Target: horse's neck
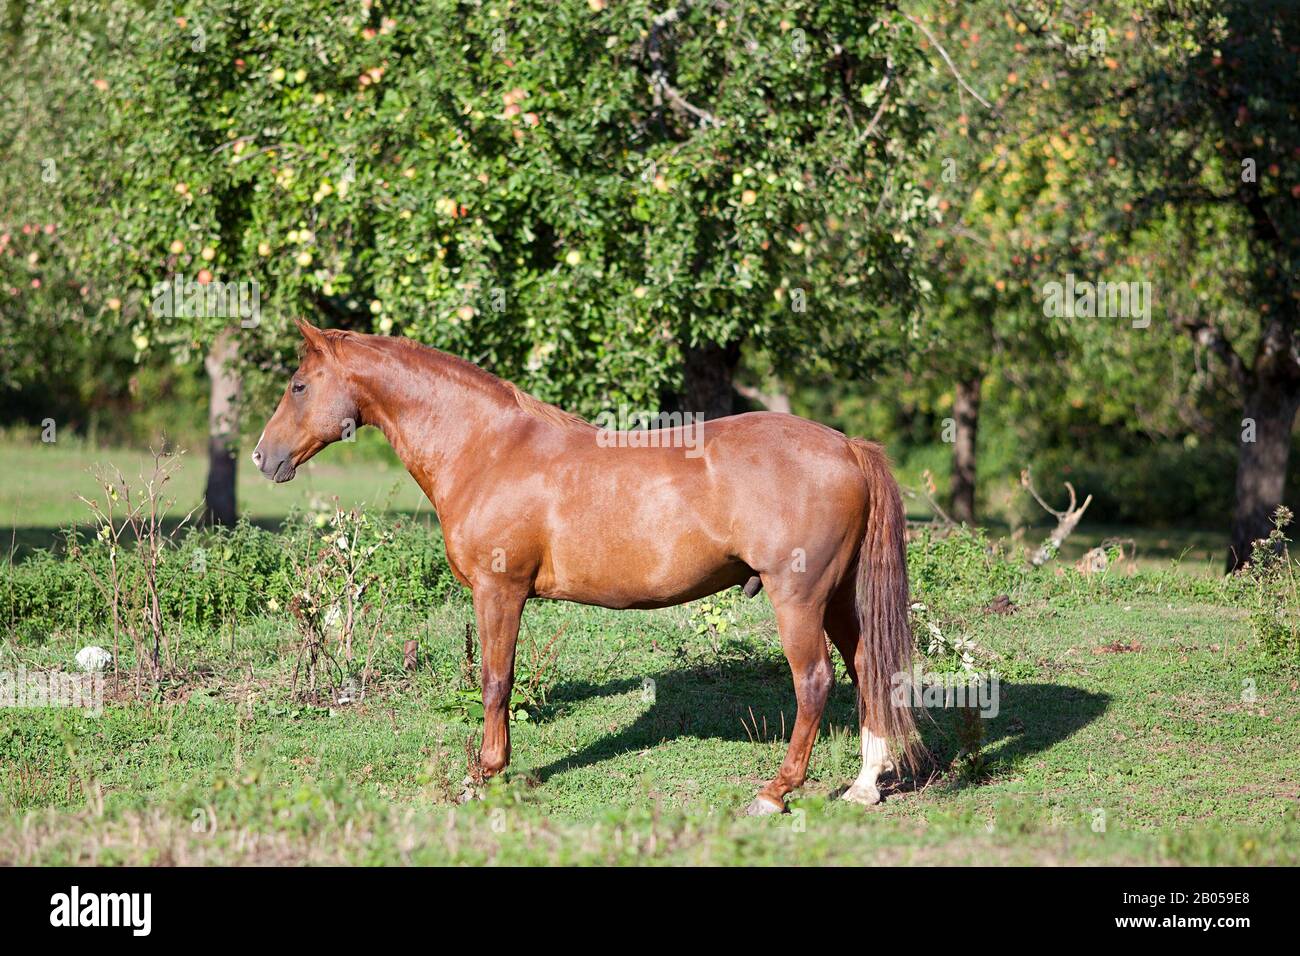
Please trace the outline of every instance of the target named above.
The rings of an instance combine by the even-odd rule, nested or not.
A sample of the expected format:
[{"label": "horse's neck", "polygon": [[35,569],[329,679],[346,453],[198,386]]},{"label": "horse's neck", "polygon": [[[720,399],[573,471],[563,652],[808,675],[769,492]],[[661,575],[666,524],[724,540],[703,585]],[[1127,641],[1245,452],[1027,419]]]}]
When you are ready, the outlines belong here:
[{"label": "horse's neck", "polygon": [[364,422],[380,428],[407,469],[438,508],[442,496],[451,489],[453,469],[470,458],[482,458],[472,450],[497,431],[517,426],[520,413],[514,403],[505,401],[485,372],[481,381],[436,352],[404,352],[390,346],[381,362],[357,374],[358,400]]}]

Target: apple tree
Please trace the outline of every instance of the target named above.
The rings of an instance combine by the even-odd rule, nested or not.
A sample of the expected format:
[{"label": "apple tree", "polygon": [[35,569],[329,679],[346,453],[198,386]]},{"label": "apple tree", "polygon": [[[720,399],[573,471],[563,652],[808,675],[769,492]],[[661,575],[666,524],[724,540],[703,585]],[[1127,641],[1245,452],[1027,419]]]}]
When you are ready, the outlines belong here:
[{"label": "apple tree", "polygon": [[[1232,424],[1238,456],[1228,569],[1248,560],[1252,542],[1267,535],[1273,510],[1283,501],[1300,390],[1300,10],[1291,2],[1144,2],[1119,0],[1099,6],[1116,36],[1133,40],[1122,53],[1105,57],[1097,69],[1077,72],[1072,92],[1076,108],[1090,116],[1100,148],[1086,181],[1090,189],[1110,193],[1109,214],[1097,220],[1097,228],[1125,237],[1143,230],[1161,231],[1169,238],[1158,267],[1169,293],[1158,333],[1184,338],[1205,359],[1206,371],[1239,404],[1240,420]],[[1041,2],[1027,17],[1031,29],[1050,29],[1052,23],[1078,15],[1067,5]]]},{"label": "apple tree", "polygon": [[22,8],[26,87],[52,104],[47,139],[58,147],[59,177],[39,200],[59,212],[65,268],[85,278],[87,315],[140,352],[162,350],[179,361],[202,362],[210,378],[208,513],[214,521],[233,521],[239,394],[294,345],[289,318],[309,311],[351,328],[406,334],[472,359],[545,397],[589,414],[625,403],[650,411],[668,404],[717,416],[732,411],[732,377],[742,345],[763,350],[787,368],[818,361],[856,370],[900,355],[918,285],[915,247],[934,205],[913,176],[932,134],[925,113],[902,95],[924,63],[919,33],[892,5],[847,0],[677,4],[497,0],[471,6],[444,0],[364,0],[344,7],[326,0],[199,0],[180,9],[110,0],[32,0]]}]

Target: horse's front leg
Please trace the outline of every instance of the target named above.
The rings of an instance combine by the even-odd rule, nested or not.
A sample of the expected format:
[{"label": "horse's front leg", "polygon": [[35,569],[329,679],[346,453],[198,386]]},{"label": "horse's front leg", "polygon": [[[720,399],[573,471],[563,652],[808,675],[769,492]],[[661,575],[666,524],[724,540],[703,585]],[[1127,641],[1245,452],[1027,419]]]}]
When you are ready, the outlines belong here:
[{"label": "horse's front leg", "polygon": [[522,610],[527,596],[526,590],[502,586],[494,582],[476,587],[473,596],[481,647],[482,700],[484,708],[484,724],[480,760],[481,769],[485,778],[499,773],[508,763],[510,754],[509,705],[513,686],[516,648]]}]

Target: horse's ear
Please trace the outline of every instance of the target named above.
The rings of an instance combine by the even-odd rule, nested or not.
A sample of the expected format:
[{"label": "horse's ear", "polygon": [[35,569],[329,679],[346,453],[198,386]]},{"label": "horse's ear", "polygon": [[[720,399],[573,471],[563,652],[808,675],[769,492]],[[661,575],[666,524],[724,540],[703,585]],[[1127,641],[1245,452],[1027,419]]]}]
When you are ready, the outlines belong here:
[{"label": "horse's ear", "polygon": [[324,351],[326,347],[325,336],[322,330],[313,326],[305,320],[300,317],[295,317],[294,321],[303,336],[305,341],[309,347]]}]

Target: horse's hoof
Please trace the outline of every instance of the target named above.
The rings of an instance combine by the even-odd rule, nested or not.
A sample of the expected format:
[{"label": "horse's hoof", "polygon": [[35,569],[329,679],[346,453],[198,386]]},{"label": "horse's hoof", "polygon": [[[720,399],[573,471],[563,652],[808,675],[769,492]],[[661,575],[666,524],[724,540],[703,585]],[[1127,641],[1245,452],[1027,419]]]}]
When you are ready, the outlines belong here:
[{"label": "horse's hoof", "polygon": [[745,816],[761,816],[786,813],[786,809],[783,804],[775,803],[770,799],[762,796],[758,796],[749,804],[745,811]]},{"label": "horse's hoof", "polygon": [[457,803],[463,805],[475,800],[480,800],[484,799],[483,788],[481,784],[476,784],[472,778],[467,775],[462,784],[462,788],[461,792],[457,798]]},{"label": "horse's hoof", "polygon": [[882,802],[882,797],[878,788],[874,787],[860,787],[856,783],[841,795],[844,800],[866,806],[872,806]]}]

